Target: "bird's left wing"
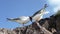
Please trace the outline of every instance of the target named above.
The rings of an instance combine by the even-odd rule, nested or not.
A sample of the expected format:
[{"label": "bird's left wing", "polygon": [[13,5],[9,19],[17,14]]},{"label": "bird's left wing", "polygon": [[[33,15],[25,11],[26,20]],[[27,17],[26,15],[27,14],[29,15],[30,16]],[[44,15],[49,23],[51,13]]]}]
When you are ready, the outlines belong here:
[{"label": "bird's left wing", "polygon": [[22,16],[18,18],[7,18],[7,20],[17,22],[21,23],[25,23],[30,21],[29,16]]},{"label": "bird's left wing", "polygon": [[21,20],[18,18],[7,18],[7,20]]}]

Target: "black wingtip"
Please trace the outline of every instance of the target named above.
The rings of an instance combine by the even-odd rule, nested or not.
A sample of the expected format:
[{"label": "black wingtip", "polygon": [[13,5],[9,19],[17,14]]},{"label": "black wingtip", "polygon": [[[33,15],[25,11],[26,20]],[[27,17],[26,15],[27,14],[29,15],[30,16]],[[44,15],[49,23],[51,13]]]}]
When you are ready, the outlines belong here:
[{"label": "black wingtip", "polygon": [[44,6],[45,8],[48,7],[46,3]]},{"label": "black wingtip", "polygon": [[6,18],[7,20],[11,20],[12,19]]}]

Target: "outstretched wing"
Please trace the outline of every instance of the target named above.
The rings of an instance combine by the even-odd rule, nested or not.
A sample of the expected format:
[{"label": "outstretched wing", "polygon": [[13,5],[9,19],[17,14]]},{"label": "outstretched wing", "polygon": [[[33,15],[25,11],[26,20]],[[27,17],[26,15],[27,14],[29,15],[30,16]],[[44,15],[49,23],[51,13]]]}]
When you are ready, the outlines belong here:
[{"label": "outstretched wing", "polygon": [[40,13],[41,10],[39,10],[33,14],[32,16],[33,18],[36,14]]},{"label": "outstretched wing", "polygon": [[33,18],[36,14],[40,14],[42,9],[43,11],[47,6],[47,4],[45,4],[43,8],[34,13],[32,16]]},{"label": "outstretched wing", "polygon": [[14,20],[20,20],[20,18],[8,18],[6,19],[11,21]]},{"label": "outstretched wing", "polygon": [[26,16],[22,16],[18,18],[7,18],[7,20],[23,20],[27,18]]},{"label": "outstretched wing", "polygon": [[7,20],[17,22],[22,24],[25,23],[29,22],[30,20],[28,16],[22,16],[18,18],[7,18]]}]

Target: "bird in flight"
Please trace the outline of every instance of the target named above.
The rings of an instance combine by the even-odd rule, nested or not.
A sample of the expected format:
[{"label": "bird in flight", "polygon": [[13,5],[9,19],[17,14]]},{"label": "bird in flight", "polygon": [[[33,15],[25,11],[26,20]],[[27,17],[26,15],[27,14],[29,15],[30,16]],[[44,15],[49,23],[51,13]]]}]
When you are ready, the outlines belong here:
[{"label": "bird in flight", "polygon": [[42,19],[43,15],[48,13],[50,12],[46,12],[45,9],[47,7],[46,3],[45,6],[40,10],[35,13],[31,16],[22,16],[18,18],[7,18],[7,20],[17,22],[20,24],[24,24],[23,25],[29,22],[30,20],[32,23],[33,19],[35,21],[40,21],[38,20]]}]

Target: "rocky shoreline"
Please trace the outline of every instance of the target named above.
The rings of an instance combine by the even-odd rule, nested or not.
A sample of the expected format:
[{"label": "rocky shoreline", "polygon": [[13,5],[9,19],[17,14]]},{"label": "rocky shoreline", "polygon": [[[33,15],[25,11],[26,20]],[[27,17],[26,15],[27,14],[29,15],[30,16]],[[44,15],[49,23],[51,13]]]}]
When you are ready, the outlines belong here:
[{"label": "rocky shoreline", "polygon": [[[0,34],[47,34],[49,33],[44,33],[40,27],[39,29],[39,27],[35,22],[31,24],[31,25],[23,27],[16,27],[16,28],[11,30],[11,29],[0,28]],[[39,23],[41,26],[45,28],[45,30],[46,30],[52,33],[53,34],[60,34],[60,15],[54,15],[50,16],[50,18],[45,18],[40,20]]]}]

